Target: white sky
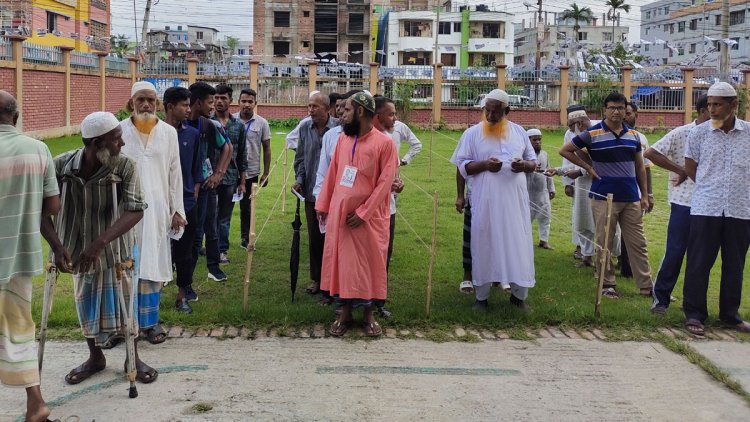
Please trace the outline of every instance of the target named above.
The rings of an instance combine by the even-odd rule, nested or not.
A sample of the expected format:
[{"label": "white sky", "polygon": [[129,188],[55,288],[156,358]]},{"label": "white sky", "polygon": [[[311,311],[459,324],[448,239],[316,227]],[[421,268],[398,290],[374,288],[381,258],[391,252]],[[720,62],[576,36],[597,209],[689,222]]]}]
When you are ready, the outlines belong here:
[{"label": "white sky", "polygon": [[[221,32],[220,36],[234,36],[242,40],[252,40],[253,0],[160,0],[152,8],[149,29],[162,28],[166,25],[172,26],[189,24],[215,27]],[[135,26],[136,24],[139,40],[146,0],[111,0],[112,22],[112,34],[127,34],[134,42]],[[506,11],[515,15],[514,22],[520,22],[524,17],[528,21],[531,17],[532,11],[527,12],[521,1],[515,0],[456,0],[453,4],[484,4],[489,6],[490,10]],[[622,15],[621,25],[630,27],[629,43],[638,42],[640,35],[640,6],[651,2],[651,0],[628,0],[632,11],[626,16]],[[607,11],[603,0],[575,0],[580,7],[589,6],[598,18]],[[543,10],[550,12],[560,12],[570,7],[573,0],[558,2],[543,0]],[[136,3],[135,20],[133,7]],[[535,4],[536,0],[526,0]],[[377,5],[377,0],[372,2]]]}]

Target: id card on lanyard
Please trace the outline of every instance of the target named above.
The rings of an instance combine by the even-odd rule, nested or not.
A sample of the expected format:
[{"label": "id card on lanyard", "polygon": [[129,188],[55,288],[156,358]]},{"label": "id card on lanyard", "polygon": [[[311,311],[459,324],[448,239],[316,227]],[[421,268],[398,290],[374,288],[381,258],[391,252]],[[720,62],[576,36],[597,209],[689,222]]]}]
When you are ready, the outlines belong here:
[{"label": "id card on lanyard", "polygon": [[353,165],[353,161],[355,154],[356,148],[358,141],[358,136],[355,136],[354,144],[352,150],[350,162],[350,165],[345,166],[340,183],[340,185],[350,188],[352,188],[356,179],[358,169]]}]

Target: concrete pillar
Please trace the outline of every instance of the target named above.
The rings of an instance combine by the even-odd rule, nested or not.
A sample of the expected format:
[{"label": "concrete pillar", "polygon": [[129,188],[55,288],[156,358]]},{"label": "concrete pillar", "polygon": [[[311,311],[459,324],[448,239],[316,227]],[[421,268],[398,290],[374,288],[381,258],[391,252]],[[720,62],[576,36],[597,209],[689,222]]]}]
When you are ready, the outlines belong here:
[{"label": "concrete pillar", "polygon": [[506,86],[506,71],[507,65],[503,64],[497,64],[496,67],[496,76],[497,88],[503,90],[505,90]]},{"label": "concrete pillar", "polygon": [[570,89],[569,72],[570,66],[566,65],[559,66],[560,72],[560,94],[559,98],[560,118],[560,125],[564,127],[567,126],[567,110],[569,99]]},{"label": "concrete pillar", "polygon": [[97,54],[99,61],[100,87],[99,91],[100,105],[100,111],[106,111],[106,58],[109,53],[105,52],[97,52]]},{"label": "concrete pillar", "polygon": [[5,37],[10,40],[12,44],[13,59],[15,63],[15,93],[16,101],[19,112],[19,118],[16,125],[17,130],[23,132],[23,101],[23,42],[25,41],[26,37],[14,35],[10,35]]},{"label": "concrete pillar", "polygon": [[71,52],[74,47],[66,46],[60,46],[63,56],[63,65],[65,69],[64,84],[64,106],[65,126],[68,127],[71,125]]},{"label": "concrete pillar", "polygon": [[442,63],[434,63],[433,84],[433,121],[435,125],[439,125],[441,118],[441,105],[442,83]]},{"label": "concrete pillar", "polygon": [[312,92],[317,90],[317,62],[311,60],[308,64],[308,94],[312,93]]},{"label": "concrete pillar", "polygon": [[131,86],[137,82],[137,66],[139,59],[136,57],[128,57],[129,66],[131,77]]},{"label": "concrete pillar", "polygon": [[187,59],[188,85],[191,85],[196,82],[197,78],[197,65],[199,61],[197,58],[192,58],[192,57]]},{"label": "concrete pillar", "polygon": [[250,88],[258,92],[258,83],[259,67],[260,61],[256,60],[250,60],[249,64],[250,66],[250,75],[249,73],[250,81]]},{"label": "concrete pillar", "polygon": [[622,74],[623,94],[629,102],[630,101],[632,92],[632,73],[633,67],[629,66],[622,66],[621,68]]},{"label": "concrete pillar", "polygon": [[684,123],[687,124],[693,121],[693,97],[694,83],[693,79],[694,73],[695,68],[689,67],[681,68],[683,74],[684,92]]},{"label": "concrete pillar", "polygon": [[[746,92],[750,97],[750,69],[743,69],[744,83]],[[750,98],[748,98],[745,103],[745,113],[744,120],[750,121]]]},{"label": "concrete pillar", "polygon": [[378,62],[371,62],[370,65],[369,87],[369,91],[374,95],[377,93],[378,79],[379,81],[378,74]]}]

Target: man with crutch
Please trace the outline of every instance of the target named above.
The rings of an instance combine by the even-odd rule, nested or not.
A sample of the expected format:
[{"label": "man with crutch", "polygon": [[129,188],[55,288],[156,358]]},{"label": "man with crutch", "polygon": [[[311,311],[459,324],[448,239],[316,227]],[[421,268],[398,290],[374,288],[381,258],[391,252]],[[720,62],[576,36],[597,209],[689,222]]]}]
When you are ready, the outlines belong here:
[{"label": "man with crutch", "polygon": [[[42,220],[42,233],[50,244],[59,271],[73,273],[75,301],[80,324],[89,349],[89,359],[64,376],[67,383],[78,384],[105,368],[106,361],[100,345],[114,334],[124,336],[130,344],[138,328],[132,312],[137,306],[133,292],[137,291],[136,268],[135,235],[132,229],[141,219],[146,208],[135,161],[119,153],[124,143],[119,123],[112,113],[95,112],[85,118],[81,126],[84,147],[62,154],[54,159],[55,167],[63,198],[62,209],[54,227],[51,218]],[[139,359],[134,345],[128,344],[128,358],[134,355],[136,379],[144,383],[154,382],[159,374]]]}]

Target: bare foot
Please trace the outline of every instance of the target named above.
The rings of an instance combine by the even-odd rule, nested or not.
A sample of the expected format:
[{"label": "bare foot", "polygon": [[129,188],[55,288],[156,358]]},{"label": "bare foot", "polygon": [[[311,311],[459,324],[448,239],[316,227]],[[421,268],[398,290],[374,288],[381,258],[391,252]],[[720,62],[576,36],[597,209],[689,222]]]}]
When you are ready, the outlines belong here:
[{"label": "bare foot", "polygon": [[39,385],[26,389],[27,395],[27,411],[24,419],[28,422],[46,422],[51,412],[49,408],[44,401],[41,395],[41,390]]}]

